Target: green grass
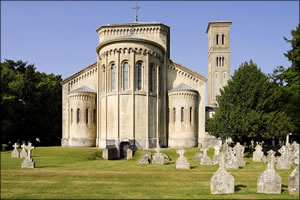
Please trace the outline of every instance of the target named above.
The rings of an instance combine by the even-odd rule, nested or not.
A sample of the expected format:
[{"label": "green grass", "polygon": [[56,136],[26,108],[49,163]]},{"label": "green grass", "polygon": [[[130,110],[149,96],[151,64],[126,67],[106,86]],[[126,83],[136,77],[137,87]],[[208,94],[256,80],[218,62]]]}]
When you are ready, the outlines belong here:
[{"label": "green grass", "polygon": [[[164,166],[148,165],[137,165],[137,162],[143,152],[150,151],[154,154],[154,150],[137,151],[133,160],[116,160],[110,161],[101,159],[97,155],[102,151],[96,148],[73,148],[51,147],[38,147],[33,152],[33,158],[36,164],[36,168],[32,169],[21,169],[22,158],[11,158],[11,151],[1,152],[1,198],[4,199],[296,199],[299,197],[288,195],[287,187],[289,175],[295,166],[290,170],[276,170],[282,176],[282,194],[278,195],[257,194],[256,189],[257,177],[266,169],[266,163],[253,163],[250,158],[244,158],[248,166],[238,169],[227,170],[235,177],[235,193],[228,195],[210,195],[210,179],[219,166],[201,166],[198,161],[193,160],[195,153],[199,152],[199,149],[193,148],[186,149],[185,155],[190,162],[191,170],[176,169],[176,160],[179,156],[174,149],[168,149],[161,151],[168,155],[173,160],[166,162]],[[210,157],[214,154],[212,149],[207,152]]]}]

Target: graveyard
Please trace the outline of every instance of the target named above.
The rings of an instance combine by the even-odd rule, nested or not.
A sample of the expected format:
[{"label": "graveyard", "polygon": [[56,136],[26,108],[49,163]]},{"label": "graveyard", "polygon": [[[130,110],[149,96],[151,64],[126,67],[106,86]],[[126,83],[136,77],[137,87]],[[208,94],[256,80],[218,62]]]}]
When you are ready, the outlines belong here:
[{"label": "graveyard", "polygon": [[[275,163],[263,162],[254,162],[252,157],[249,157],[245,152],[243,159],[246,165],[238,168],[225,168],[225,163],[221,164],[223,168],[218,165],[200,165],[200,161],[194,158],[200,152],[200,148],[185,148],[184,151],[176,149],[161,149],[160,152],[168,156],[169,160],[164,159],[163,165],[151,163],[147,164],[137,164],[145,152],[150,152],[153,156],[158,153],[154,150],[137,150],[131,160],[106,160],[102,158],[102,150],[97,148],[74,148],[52,147],[30,147],[32,159],[31,160],[34,164],[34,168],[21,168],[24,158],[12,158],[13,151],[1,151],[1,199],[298,199],[299,195],[290,195],[288,192],[288,178],[297,165],[293,164],[287,169],[277,169]],[[275,171],[281,176],[281,194],[273,194],[257,193],[257,183],[258,177],[268,168],[267,166],[273,164]],[[230,176],[234,177],[234,193],[224,194],[212,194],[210,189],[211,179],[218,170],[222,175],[227,169],[226,176]],[[201,151],[204,163],[207,159],[210,163],[214,162],[214,148],[207,150]],[[31,158],[27,154],[25,160]],[[179,163],[181,167],[176,167]],[[19,151],[21,154],[21,147]]]}]

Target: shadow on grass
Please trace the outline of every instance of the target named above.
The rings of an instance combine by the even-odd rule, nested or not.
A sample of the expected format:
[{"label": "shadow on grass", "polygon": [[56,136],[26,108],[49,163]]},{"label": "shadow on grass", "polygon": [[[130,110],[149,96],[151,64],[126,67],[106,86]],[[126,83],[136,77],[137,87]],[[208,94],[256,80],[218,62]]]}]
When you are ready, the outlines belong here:
[{"label": "shadow on grass", "polygon": [[239,184],[235,186],[234,189],[236,191],[240,191],[241,189],[242,188],[247,186],[240,184]]},{"label": "shadow on grass", "polygon": [[164,163],[164,165],[170,165],[176,163],[174,162],[167,162],[169,163]]},{"label": "shadow on grass", "polygon": [[190,166],[190,169],[194,169],[199,167],[198,166]]},{"label": "shadow on grass", "polygon": [[288,186],[287,185],[283,185],[282,183],[282,187],[281,192],[282,193],[287,190]]}]

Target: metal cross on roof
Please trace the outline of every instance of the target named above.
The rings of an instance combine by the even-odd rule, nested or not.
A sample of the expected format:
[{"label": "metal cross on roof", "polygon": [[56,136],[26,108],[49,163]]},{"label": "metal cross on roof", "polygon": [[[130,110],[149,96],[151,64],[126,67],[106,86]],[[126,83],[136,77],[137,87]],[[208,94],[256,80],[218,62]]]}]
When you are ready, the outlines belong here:
[{"label": "metal cross on roof", "polygon": [[137,2],[136,1],[136,5],[133,9],[137,10],[136,11],[136,14],[135,23],[138,23],[138,9],[142,8],[137,6]]}]

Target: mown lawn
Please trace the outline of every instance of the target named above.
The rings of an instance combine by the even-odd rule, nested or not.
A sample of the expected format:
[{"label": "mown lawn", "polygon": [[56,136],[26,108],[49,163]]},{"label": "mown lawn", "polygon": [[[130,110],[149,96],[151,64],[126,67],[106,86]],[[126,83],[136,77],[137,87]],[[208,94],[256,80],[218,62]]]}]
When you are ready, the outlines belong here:
[{"label": "mown lawn", "polygon": [[[22,158],[11,158],[11,151],[1,152],[1,199],[297,199],[300,197],[288,195],[287,187],[289,175],[295,167],[294,165],[291,170],[277,170],[282,178],[282,194],[278,195],[256,194],[257,177],[263,172],[266,167],[267,163],[253,163],[250,158],[245,158],[248,166],[238,169],[227,170],[235,177],[235,193],[228,195],[210,195],[210,179],[219,166],[201,166],[198,161],[193,160],[195,153],[199,152],[199,149],[193,148],[186,149],[185,155],[190,162],[191,170],[176,169],[176,160],[179,156],[174,149],[168,149],[161,151],[168,155],[172,160],[168,162],[163,166],[147,165],[137,165],[137,161],[140,157],[143,151],[137,151],[133,160],[118,160],[110,161],[101,159],[91,160],[87,159],[94,153],[102,151],[96,148],[74,148],[52,147],[38,147],[33,152],[33,158],[36,164],[36,168],[32,169],[21,169]],[[213,155],[212,148],[208,153],[209,157]]]}]

